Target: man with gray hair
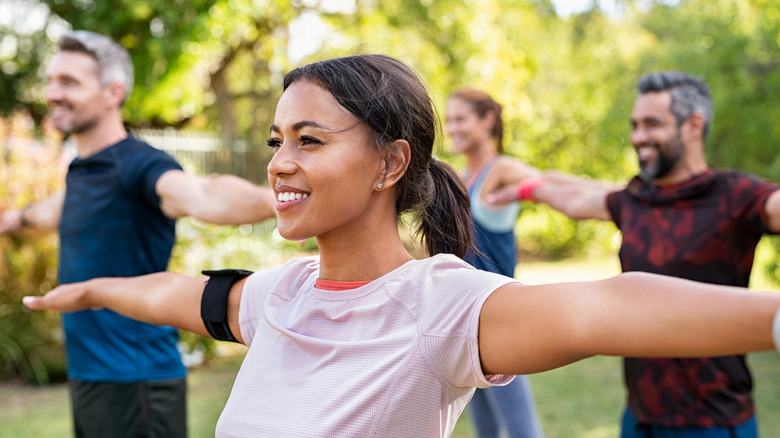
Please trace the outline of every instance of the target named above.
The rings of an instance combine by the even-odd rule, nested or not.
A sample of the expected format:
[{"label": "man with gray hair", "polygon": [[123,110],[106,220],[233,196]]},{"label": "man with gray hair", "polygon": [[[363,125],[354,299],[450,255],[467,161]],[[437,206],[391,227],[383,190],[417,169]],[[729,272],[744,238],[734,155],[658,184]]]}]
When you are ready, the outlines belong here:
[{"label": "man with gray hair", "polygon": [[[0,212],[0,234],[16,232],[23,228],[58,229],[60,235],[59,282],[70,283],[100,277],[130,277],[166,270],[175,238],[175,219],[187,215],[212,223],[237,225],[261,221],[274,216],[274,197],[271,188],[257,186],[234,176],[200,177],[186,174],[172,157],[128,134],[123,123],[121,109],[133,86],[133,70],[130,57],[125,50],[109,38],[88,31],[75,31],[63,36],[47,70],[46,100],[53,125],[75,143],[78,155],[69,166],[65,190],[21,209]],[[76,437],[186,437],[186,372],[177,349],[178,330],[137,322],[107,310],[87,310],[63,315],[63,319],[75,432]]]},{"label": "man with gray hair", "polygon": [[[680,72],[659,72],[643,76],[638,83],[639,94],[631,115],[631,142],[637,152],[641,172],[624,187],[555,172],[547,172],[538,180],[521,182],[519,187],[504,187],[489,197],[488,202],[501,203],[520,198],[546,203],[574,219],[612,220],[623,233],[619,256],[623,271],[644,271],[710,283],[747,287],[752,267],[756,245],[764,233],[780,233],[780,193],[776,184],[746,173],[711,169],[706,162],[704,147],[713,116],[711,92],[702,80]],[[622,423],[622,438],[757,437],[757,429],[751,392],[752,380],[744,355],[711,358],[624,358],[624,371],[629,401]]]}]

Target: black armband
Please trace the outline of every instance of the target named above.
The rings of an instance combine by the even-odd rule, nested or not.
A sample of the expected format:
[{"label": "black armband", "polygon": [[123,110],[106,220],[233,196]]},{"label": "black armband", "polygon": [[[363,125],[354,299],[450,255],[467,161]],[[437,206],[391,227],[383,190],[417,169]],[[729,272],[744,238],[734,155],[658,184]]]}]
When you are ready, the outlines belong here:
[{"label": "black armband", "polygon": [[218,340],[238,342],[231,332],[228,322],[227,313],[227,302],[229,293],[232,286],[235,282],[252,274],[253,272],[239,269],[227,269],[223,270],[205,270],[201,273],[210,277],[206,284],[202,297],[201,304],[201,317],[207,330],[212,337]]}]

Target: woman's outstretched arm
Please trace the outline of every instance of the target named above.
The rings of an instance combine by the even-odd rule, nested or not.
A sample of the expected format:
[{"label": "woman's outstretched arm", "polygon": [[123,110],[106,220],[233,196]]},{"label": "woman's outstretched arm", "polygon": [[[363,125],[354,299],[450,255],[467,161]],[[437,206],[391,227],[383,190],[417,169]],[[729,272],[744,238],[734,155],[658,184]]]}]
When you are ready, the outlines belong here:
[{"label": "woman's outstretched arm", "polygon": [[[98,278],[82,282],[61,285],[42,296],[28,296],[23,298],[23,303],[32,310],[54,310],[62,312],[71,312],[89,309],[107,308],[134,319],[152,324],[173,326],[205,336],[210,336],[201,318],[201,300],[208,277],[193,277],[170,272],[160,272],[143,276],[123,278]],[[243,343],[238,323],[238,309],[245,279],[237,281],[231,288],[228,299],[227,314],[231,331],[238,341]]]},{"label": "woman's outstretched arm", "polygon": [[736,354],[773,348],[772,329],[773,318],[780,307],[780,294],[755,292],[740,288],[707,284],[646,273],[625,273],[610,279],[586,282],[523,286],[516,283],[503,286],[492,294],[483,307],[480,318],[479,345],[483,371],[493,374],[525,374],[553,369],[593,355],[604,355],[634,357],[697,357]]}]

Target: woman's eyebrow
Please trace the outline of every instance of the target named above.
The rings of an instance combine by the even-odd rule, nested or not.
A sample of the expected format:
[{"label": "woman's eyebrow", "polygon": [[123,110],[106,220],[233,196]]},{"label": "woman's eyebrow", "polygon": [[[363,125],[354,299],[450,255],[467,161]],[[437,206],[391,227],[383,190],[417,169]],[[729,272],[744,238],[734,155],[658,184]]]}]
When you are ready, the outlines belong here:
[{"label": "woman's eyebrow", "polygon": [[[304,120],[296,123],[292,125],[292,131],[298,131],[306,127],[310,127],[317,128],[323,130],[327,132],[331,132],[331,130],[325,126],[317,122],[313,121]],[[276,124],[272,124],[269,131],[278,133],[282,131]]]}]

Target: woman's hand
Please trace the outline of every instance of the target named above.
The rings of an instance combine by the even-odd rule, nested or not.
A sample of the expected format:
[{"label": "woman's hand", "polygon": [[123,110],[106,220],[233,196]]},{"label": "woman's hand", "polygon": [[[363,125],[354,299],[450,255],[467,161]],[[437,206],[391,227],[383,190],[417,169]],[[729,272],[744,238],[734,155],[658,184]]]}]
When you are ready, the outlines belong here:
[{"label": "woman's hand", "polygon": [[72,283],[61,285],[52,290],[43,296],[27,296],[23,297],[22,301],[24,305],[33,310],[53,310],[61,312],[73,312],[91,308],[96,310],[102,307],[91,305],[88,298],[88,285],[89,281],[85,282]]}]

